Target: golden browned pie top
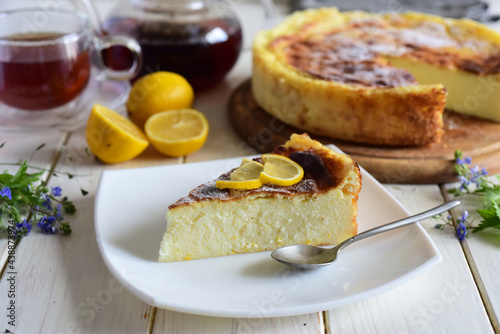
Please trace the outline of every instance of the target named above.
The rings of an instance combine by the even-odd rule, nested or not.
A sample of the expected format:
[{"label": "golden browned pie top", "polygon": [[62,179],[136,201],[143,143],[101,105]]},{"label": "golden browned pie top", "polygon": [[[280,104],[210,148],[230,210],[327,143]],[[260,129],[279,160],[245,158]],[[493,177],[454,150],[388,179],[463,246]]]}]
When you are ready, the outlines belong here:
[{"label": "golden browned pie top", "polygon": [[[344,179],[349,171],[354,167],[359,175],[359,168],[357,164],[344,156],[337,154],[317,142],[312,140],[305,134],[301,135],[291,135],[294,139],[281,146],[276,147],[273,153],[287,156],[301,165],[304,170],[304,176],[302,180],[291,186],[280,186],[272,184],[264,184],[261,188],[247,190],[225,189],[218,189],[216,186],[216,180],[229,180],[232,171],[225,173],[215,180],[206,183],[192,190],[189,195],[181,199],[169,206],[169,209],[198,202],[218,200],[223,201],[228,201],[255,194],[293,196],[295,195],[321,193],[329,190],[338,187]],[[261,162],[260,158],[255,159]]]},{"label": "golden browned pie top", "polygon": [[322,23],[309,23],[296,33],[277,37],[270,43],[270,48],[280,53],[285,61],[297,70],[317,78],[344,83],[373,87],[392,87],[416,84],[416,80],[410,72],[404,69],[392,67],[388,58],[393,57],[419,60],[439,67],[462,70],[479,75],[486,75],[500,73],[500,47],[484,39],[477,38],[473,29],[456,25],[452,26],[394,14],[395,15],[374,15],[367,18],[353,20],[345,24],[327,31],[323,31],[314,26]]}]

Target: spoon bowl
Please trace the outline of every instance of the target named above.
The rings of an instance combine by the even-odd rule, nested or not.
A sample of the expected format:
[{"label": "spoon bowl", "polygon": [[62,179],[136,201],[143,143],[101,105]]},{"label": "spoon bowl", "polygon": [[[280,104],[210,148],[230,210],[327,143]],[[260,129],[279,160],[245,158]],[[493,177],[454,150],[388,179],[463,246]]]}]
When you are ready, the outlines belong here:
[{"label": "spoon bowl", "polygon": [[336,259],[337,252],[333,252],[331,248],[325,248],[308,245],[294,245],[292,246],[282,247],[272,252],[271,256],[276,260],[286,264],[291,265],[305,269],[309,269],[316,266],[321,266],[328,265],[334,262]]},{"label": "spoon bowl", "polygon": [[287,265],[305,269],[312,269],[332,264],[337,258],[339,251],[345,247],[357,241],[411,224],[424,219],[430,218],[450,209],[460,204],[460,201],[455,200],[443,204],[424,212],[396,221],[383,225],[374,228],[358,234],[345,240],[333,247],[329,248],[307,245],[295,245],[278,248],[271,253],[272,258]]}]

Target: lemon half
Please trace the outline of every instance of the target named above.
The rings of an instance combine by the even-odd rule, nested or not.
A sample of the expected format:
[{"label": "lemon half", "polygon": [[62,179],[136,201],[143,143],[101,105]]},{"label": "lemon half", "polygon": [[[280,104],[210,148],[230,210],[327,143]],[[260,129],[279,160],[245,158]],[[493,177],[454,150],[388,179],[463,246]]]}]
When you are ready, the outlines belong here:
[{"label": "lemon half", "polygon": [[93,107],[87,122],[86,131],[86,139],[90,150],[102,161],[106,163],[120,163],[134,158],[144,151],[149,144],[146,136],[143,131],[128,119],[117,112],[99,104],[95,104]]},{"label": "lemon half", "polygon": [[205,116],[199,111],[192,109],[180,109],[161,112],[153,115],[147,121],[144,128],[147,136],[152,145],[160,152],[166,155],[175,157],[184,156],[199,150],[204,144],[208,135],[209,129],[209,125]]}]

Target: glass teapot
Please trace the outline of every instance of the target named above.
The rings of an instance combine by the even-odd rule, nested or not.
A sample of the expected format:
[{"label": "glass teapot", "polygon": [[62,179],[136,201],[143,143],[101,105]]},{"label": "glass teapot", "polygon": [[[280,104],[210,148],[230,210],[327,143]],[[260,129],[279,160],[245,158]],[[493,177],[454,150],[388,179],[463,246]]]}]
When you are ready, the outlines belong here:
[{"label": "glass teapot", "polygon": [[[242,47],[242,29],[236,14],[228,3],[222,0],[130,0],[120,3],[119,7],[112,11],[112,15],[103,22],[102,29],[105,34],[127,34],[135,38],[141,44],[143,59],[143,68],[137,77],[156,71],[169,71],[177,73],[185,77],[196,91],[203,90],[220,82],[236,63]],[[131,56],[129,51],[122,47],[114,47],[107,51],[107,65],[118,70],[129,67]],[[266,17],[272,17],[273,13],[272,0],[260,0],[266,4]]]}]

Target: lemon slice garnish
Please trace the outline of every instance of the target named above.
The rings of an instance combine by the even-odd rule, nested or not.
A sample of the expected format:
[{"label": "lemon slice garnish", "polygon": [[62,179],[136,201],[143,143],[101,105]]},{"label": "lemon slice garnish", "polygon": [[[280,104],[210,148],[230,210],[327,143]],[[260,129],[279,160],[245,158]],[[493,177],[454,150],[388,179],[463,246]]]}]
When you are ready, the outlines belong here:
[{"label": "lemon slice garnish", "polygon": [[259,179],[260,175],[264,168],[262,164],[251,159],[243,158],[242,162],[239,168],[238,168],[231,173],[230,177],[232,181],[246,181],[250,180]]},{"label": "lemon slice garnish", "polygon": [[261,173],[265,167],[263,165],[255,161],[246,158],[245,157],[239,167],[232,172],[230,176],[230,180],[220,180],[216,181],[216,187],[220,189],[228,188],[235,189],[253,189],[261,187],[264,184],[260,178]]},{"label": "lemon slice garnish", "polygon": [[263,184],[270,183],[282,186],[289,186],[297,183],[303,178],[304,172],[300,165],[287,157],[281,155],[271,154],[263,154],[262,158],[264,165],[252,160],[244,158],[240,166],[231,173],[230,180],[220,180],[216,181],[216,187],[220,189],[228,188],[235,189],[253,189],[261,187]]},{"label": "lemon slice garnish", "polygon": [[265,183],[271,183],[282,186],[289,186],[297,183],[304,177],[304,171],[300,165],[287,157],[275,154],[265,154],[261,156],[264,163],[264,168],[260,175],[260,179]]},{"label": "lemon slice garnish", "polygon": [[184,156],[199,150],[205,143],[209,130],[209,125],[207,120],[201,112],[193,109],[180,109],[161,112],[155,114],[148,119],[145,125],[145,131],[148,138],[152,145],[160,152],[166,155],[175,157]]}]

